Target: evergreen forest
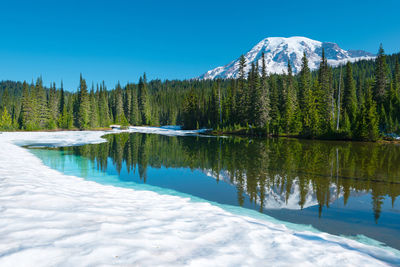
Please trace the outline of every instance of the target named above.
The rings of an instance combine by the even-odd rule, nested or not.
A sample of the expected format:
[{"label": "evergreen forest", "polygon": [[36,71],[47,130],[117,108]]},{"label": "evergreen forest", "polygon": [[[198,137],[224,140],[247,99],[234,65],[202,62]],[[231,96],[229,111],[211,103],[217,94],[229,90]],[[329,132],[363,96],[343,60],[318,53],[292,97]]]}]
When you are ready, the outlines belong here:
[{"label": "evergreen forest", "polygon": [[147,80],[146,74],[140,77],[138,83],[117,84],[111,89],[106,87],[104,82],[90,85],[81,74],[78,90],[64,89],[62,81],[57,87],[55,82],[45,87],[40,76],[35,82],[25,82],[4,81],[0,82],[0,129],[4,131],[23,130],[95,129],[108,128],[110,124],[129,125],[181,125],[186,129],[208,128],[223,133],[245,132],[253,135],[294,136],[313,138],[374,141],[386,136],[400,135],[400,54],[386,55],[381,45],[375,60],[364,60],[333,68],[329,66],[323,51],[318,71],[310,71],[306,54],[303,55],[301,71],[294,75],[289,61],[286,74],[268,74],[264,63],[259,66],[250,63],[250,71],[246,74],[245,69],[248,63],[241,57],[239,75],[238,79],[190,80]]}]

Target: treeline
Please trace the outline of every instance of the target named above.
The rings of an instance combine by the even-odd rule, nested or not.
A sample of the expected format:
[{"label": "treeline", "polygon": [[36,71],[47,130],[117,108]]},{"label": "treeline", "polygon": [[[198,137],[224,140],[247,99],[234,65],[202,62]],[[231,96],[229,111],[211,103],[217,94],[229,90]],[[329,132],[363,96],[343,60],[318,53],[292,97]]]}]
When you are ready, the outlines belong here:
[{"label": "treeline", "polygon": [[328,138],[376,140],[383,134],[400,134],[400,79],[399,54],[386,56],[381,46],[376,60],[351,63],[339,68],[330,68],[323,53],[319,70],[311,72],[309,68],[306,54],[303,58],[301,71],[296,75],[292,74],[290,61],[286,75],[268,74],[264,64],[257,66],[252,64],[250,73],[245,73],[246,62],[242,56],[240,63],[240,74],[238,79],[167,81],[154,80],[147,83],[146,75],[142,76],[138,83],[129,83],[123,86],[118,83],[113,90],[107,90],[104,83],[88,86],[85,79],[81,76],[78,91],[64,90],[62,84],[57,89],[54,82],[48,87],[44,86],[41,77],[34,83],[0,82],[0,129],[5,130],[78,129],[93,129],[108,126],[113,123],[124,125],[181,125],[188,129],[207,127],[226,132],[234,132],[240,129],[265,135],[295,135],[312,138]]},{"label": "treeline", "polygon": [[[61,129],[93,129],[101,127],[109,127],[110,124],[115,123],[123,125],[141,125],[158,124],[159,120],[155,120],[156,116],[152,117],[152,112],[146,80],[146,75],[141,77],[138,84],[127,84],[123,89],[119,83],[114,90],[108,91],[104,83],[97,85],[95,90],[94,84],[89,91],[86,82],[81,74],[79,89],[75,94],[64,90],[61,82],[61,88],[57,89],[54,82],[48,89],[43,86],[42,78],[38,78],[35,84],[6,82],[1,96],[1,105],[2,115],[0,123],[0,128],[4,130],[12,130],[19,129],[24,130]],[[9,88],[14,93],[9,95]]]}]

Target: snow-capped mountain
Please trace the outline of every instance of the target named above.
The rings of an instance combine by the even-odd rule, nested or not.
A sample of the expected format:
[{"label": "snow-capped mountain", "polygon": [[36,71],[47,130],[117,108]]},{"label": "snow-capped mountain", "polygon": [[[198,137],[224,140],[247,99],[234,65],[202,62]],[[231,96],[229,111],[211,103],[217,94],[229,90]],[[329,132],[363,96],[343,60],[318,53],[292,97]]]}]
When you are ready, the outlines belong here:
[{"label": "snow-capped mountain", "polygon": [[[322,42],[303,37],[291,37],[287,38],[281,37],[269,37],[260,42],[244,55],[246,60],[246,74],[250,69],[252,63],[258,63],[261,68],[262,61],[262,54],[264,51],[266,68],[268,73],[283,73],[287,72],[287,64],[290,60],[294,74],[301,70],[301,60],[305,51],[309,62],[309,66],[311,70],[318,69],[320,62],[323,48],[329,65],[334,66],[345,63],[348,61],[354,62],[363,59],[372,59],[376,56],[371,53],[360,50],[345,50],[339,47],[336,43],[328,42]],[[200,79],[228,78],[238,78],[239,58],[226,65],[215,68],[198,77]]]}]

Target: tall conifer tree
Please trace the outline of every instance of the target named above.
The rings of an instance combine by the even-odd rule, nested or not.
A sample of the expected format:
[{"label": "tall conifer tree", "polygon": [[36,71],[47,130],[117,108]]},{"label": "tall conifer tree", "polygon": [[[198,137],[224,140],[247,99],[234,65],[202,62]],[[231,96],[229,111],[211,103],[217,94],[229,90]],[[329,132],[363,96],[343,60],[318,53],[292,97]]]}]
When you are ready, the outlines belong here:
[{"label": "tall conifer tree", "polygon": [[379,49],[378,54],[375,60],[375,74],[374,95],[374,100],[377,102],[378,106],[379,106],[384,103],[387,89],[389,80],[388,73],[388,67],[386,61],[386,55],[384,54],[384,50],[382,44],[381,44]]},{"label": "tall conifer tree", "polygon": [[80,130],[89,128],[90,124],[90,116],[89,118],[90,112],[90,106],[89,99],[86,82],[82,77],[82,73],[80,76],[80,82],[78,98],[78,112],[77,125]]},{"label": "tall conifer tree", "polygon": [[356,122],[357,108],[357,102],[356,87],[355,82],[353,78],[353,73],[352,68],[350,63],[349,61],[346,65],[346,71],[344,79],[343,101],[343,107],[342,112],[347,114],[351,124],[353,124]]}]

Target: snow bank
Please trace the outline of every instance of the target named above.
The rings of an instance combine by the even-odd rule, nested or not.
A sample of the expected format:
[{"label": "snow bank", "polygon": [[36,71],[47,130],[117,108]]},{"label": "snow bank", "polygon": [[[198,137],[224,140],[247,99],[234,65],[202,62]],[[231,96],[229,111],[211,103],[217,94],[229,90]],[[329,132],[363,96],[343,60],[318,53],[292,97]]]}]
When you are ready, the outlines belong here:
[{"label": "snow bank", "polygon": [[138,127],[134,126],[130,126],[128,131],[131,132],[148,133],[153,134],[157,134],[171,136],[176,136],[193,135],[197,135],[201,133],[205,133],[209,129],[189,130],[182,130],[180,126],[172,126],[152,127],[144,127],[142,126]]},{"label": "snow bank", "polygon": [[91,144],[105,142],[106,140],[100,137],[107,134],[127,132],[131,132],[166,135],[169,136],[183,136],[198,135],[207,131],[209,129],[189,130],[182,130],[180,126],[144,127],[146,126],[131,126],[126,130],[120,130],[116,129],[105,131],[70,131],[48,132],[6,132],[0,133],[1,140],[6,141],[6,140],[11,141],[15,144],[22,146],[28,145],[40,147],[41,146],[51,146],[55,147],[68,146],[76,146],[90,143]]},{"label": "snow bank", "polygon": [[333,236],[325,233],[292,230],[281,224],[270,221],[236,215],[208,203],[194,202],[187,198],[103,185],[60,173],[45,166],[41,161],[26,150],[14,144],[31,144],[34,140],[39,146],[49,142],[53,145],[63,145],[80,144],[84,142],[102,142],[101,136],[105,132],[57,132],[53,133],[4,133],[0,135],[0,266],[63,266],[132,265],[149,266],[159,265],[168,266],[188,265],[193,266],[263,266],[267,265],[282,266],[380,266],[400,264],[400,260],[398,252],[367,245],[346,238]]}]

